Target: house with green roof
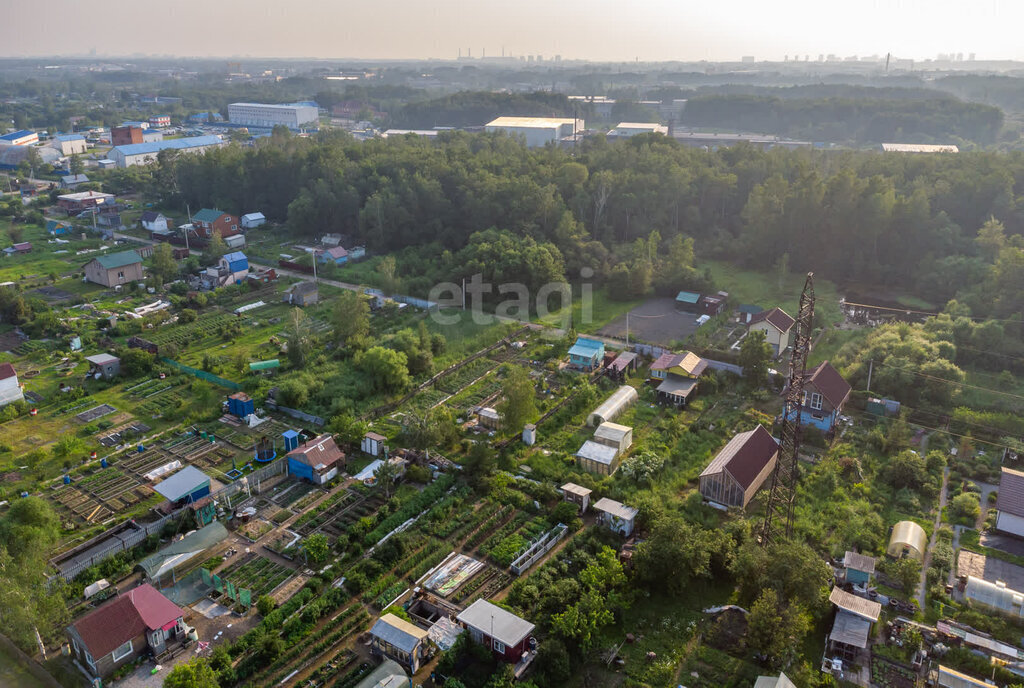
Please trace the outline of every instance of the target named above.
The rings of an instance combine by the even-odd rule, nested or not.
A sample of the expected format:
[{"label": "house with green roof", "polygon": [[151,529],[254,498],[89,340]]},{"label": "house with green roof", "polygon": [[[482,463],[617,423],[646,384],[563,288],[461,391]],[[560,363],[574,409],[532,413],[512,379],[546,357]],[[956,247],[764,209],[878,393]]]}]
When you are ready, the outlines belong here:
[{"label": "house with green roof", "polygon": [[129,250],[96,257],[84,265],[85,276],[88,281],[108,287],[112,287],[132,282],[142,281],[143,277],[142,259],[136,251]]},{"label": "house with green roof", "polygon": [[210,239],[214,234],[218,234],[224,239],[239,233],[239,221],[238,217],[222,211],[214,209],[203,208],[192,216],[191,220],[194,230],[198,236],[204,239]]}]

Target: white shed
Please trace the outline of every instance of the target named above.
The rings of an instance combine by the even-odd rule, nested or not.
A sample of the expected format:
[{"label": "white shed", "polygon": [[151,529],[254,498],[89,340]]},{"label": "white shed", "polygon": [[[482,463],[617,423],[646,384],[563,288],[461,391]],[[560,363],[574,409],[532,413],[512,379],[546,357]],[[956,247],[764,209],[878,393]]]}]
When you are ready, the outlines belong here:
[{"label": "white shed", "polygon": [[259,212],[249,213],[241,216],[240,220],[242,228],[250,229],[258,227],[266,222],[265,216]]}]

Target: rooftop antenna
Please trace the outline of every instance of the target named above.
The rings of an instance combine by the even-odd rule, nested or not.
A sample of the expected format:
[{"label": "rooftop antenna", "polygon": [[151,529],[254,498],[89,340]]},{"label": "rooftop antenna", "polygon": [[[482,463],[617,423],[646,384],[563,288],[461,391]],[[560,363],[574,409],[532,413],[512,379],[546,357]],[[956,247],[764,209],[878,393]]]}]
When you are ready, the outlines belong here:
[{"label": "rooftop antenna", "polygon": [[891,55],[891,52],[887,53],[887,54],[885,66],[885,72],[888,73]]}]

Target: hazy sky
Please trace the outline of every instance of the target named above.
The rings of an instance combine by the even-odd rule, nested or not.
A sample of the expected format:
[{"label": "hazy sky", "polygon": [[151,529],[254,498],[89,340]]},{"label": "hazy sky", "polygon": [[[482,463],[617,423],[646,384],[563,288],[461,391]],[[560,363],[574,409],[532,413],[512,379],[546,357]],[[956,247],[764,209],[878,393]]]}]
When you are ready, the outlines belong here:
[{"label": "hazy sky", "polygon": [[491,56],[505,52],[597,60],[734,60],[745,54],[765,59],[833,53],[840,56],[877,54],[922,59],[941,53],[976,53],[978,59],[1024,59],[1024,43],[1018,36],[1024,21],[1024,0],[649,0],[474,0],[389,0],[174,0],[168,3],[115,0],[50,0],[43,5],[26,0],[0,0],[0,56],[82,54],[94,48],[99,55],[168,54],[187,56],[225,56],[395,58],[455,58],[460,47]]}]

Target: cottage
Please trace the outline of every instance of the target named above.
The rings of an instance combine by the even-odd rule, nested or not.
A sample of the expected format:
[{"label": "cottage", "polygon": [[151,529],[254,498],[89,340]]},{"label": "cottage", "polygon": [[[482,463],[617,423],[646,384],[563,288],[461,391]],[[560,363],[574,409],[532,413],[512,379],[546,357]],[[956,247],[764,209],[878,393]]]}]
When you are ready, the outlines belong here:
[{"label": "cottage", "polygon": [[365,453],[375,456],[379,456],[386,452],[386,447],[387,439],[382,435],[372,432],[367,432],[364,436],[361,442],[361,450]]},{"label": "cottage", "polygon": [[697,388],[697,380],[707,367],[707,361],[691,352],[676,354],[669,352],[665,352],[655,360],[650,369],[650,380],[658,385],[656,389],[658,399],[660,403],[673,405],[679,407],[684,407]]},{"label": "cottage", "polygon": [[801,423],[814,427],[824,432],[831,432],[834,428],[843,407],[853,389],[831,365],[828,361],[824,361],[807,373],[804,379],[803,401],[799,410]]},{"label": "cottage", "polygon": [[306,480],[319,485],[325,484],[338,475],[339,470],[344,467],[345,455],[337,446],[332,436],[328,434],[324,434],[302,444],[288,452],[287,457],[289,473],[297,478]]},{"label": "cottage", "polygon": [[161,213],[154,211],[145,211],[140,218],[141,226],[145,229],[151,231],[165,232],[169,231],[171,224],[166,216]]},{"label": "cottage", "polygon": [[613,420],[638,399],[638,395],[636,389],[628,385],[623,385],[615,392],[593,412],[588,416],[587,424],[593,427]]},{"label": "cottage", "polygon": [[725,309],[728,297],[728,292],[718,292],[717,294],[711,295],[704,295],[699,299],[698,308],[700,313],[709,317],[714,317],[721,314]]},{"label": "cottage", "polygon": [[870,582],[870,578],[874,573],[876,563],[874,558],[866,555],[851,551],[847,551],[844,556],[845,578],[846,582],[858,585],[865,586]]},{"label": "cottage", "polygon": [[997,495],[996,508],[998,512],[996,524],[996,529],[1002,532],[1024,537],[1024,472],[1004,467],[1001,471],[1001,476]]},{"label": "cottage", "polygon": [[3,362],[0,366],[0,407],[16,402],[23,401],[24,397],[16,372],[12,364]]},{"label": "cottage", "polygon": [[429,648],[426,631],[390,613],[381,616],[370,630],[371,642],[371,653],[378,656],[383,656],[393,659],[412,674],[417,672],[425,659],[429,657]]},{"label": "cottage", "polygon": [[171,503],[176,506],[182,506],[196,501],[210,494],[211,488],[211,478],[194,466],[189,465],[156,484],[153,489]]},{"label": "cottage", "polygon": [[776,307],[768,311],[762,311],[751,315],[748,321],[748,333],[760,331],[764,333],[766,342],[772,347],[773,352],[776,357],[786,350],[789,345],[791,330],[796,321],[780,308]]},{"label": "cottage", "polygon": [[240,251],[226,253],[218,262],[219,271],[230,274],[229,282],[233,284],[240,284],[245,278],[249,271],[249,265],[247,257],[244,253]]},{"label": "cottage", "polygon": [[119,374],[120,359],[110,354],[103,353],[86,357],[85,360],[90,363],[90,368],[87,374],[88,377],[93,377],[97,379],[111,379],[115,377]]},{"label": "cottage", "polygon": [[899,521],[893,528],[887,551],[888,555],[897,558],[902,558],[906,557],[915,559],[919,561],[923,560],[927,544],[927,537],[923,528],[918,524],[912,521]]},{"label": "cottage", "polygon": [[829,635],[826,652],[827,656],[849,662],[854,662],[867,648],[872,624],[878,620],[881,610],[880,603],[861,598],[836,587],[831,591],[830,602],[837,607],[836,617]]},{"label": "cottage", "polygon": [[758,425],[755,429],[735,435],[715,457],[699,477],[699,491],[706,500],[729,507],[745,508],[773,471],[777,462],[779,447],[777,442],[763,426]]},{"label": "cottage", "polygon": [[295,284],[286,289],[282,296],[282,301],[289,304],[303,307],[313,305],[318,302],[318,288],[316,282],[307,282],[303,281]]},{"label": "cottage", "polygon": [[341,246],[338,246],[316,251],[316,255],[318,262],[322,264],[333,263],[336,265],[343,265],[348,259],[348,251]]},{"label": "cottage", "polygon": [[147,652],[157,657],[185,640],[187,632],[182,610],[148,584],[143,584],[107,602],[69,626],[66,632],[73,656],[89,673],[98,678],[105,678],[121,667]]},{"label": "cottage", "polygon": [[256,228],[262,225],[266,222],[265,216],[259,212],[249,213],[241,216],[240,220],[242,228],[249,229]]},{"label": "cottage", "polygon": [[90,181],[86,174],[74,174],[70,175],[65,175],[61,177],[60,186],[64,189],[74,189],[81,184],[87,183]]},{"label": "cottage", "polygon": [[531,634],[535,628],[533,624],[502,608],[486,600],[479,599],[456,616],[457,621],[467,629],[473,641],[488,647],[501,659],[516,663],[529,648]]},{"label": "cottage", "polygon": [[90,282],[108,287],[141,281],[143,277],[142,258],[135,250],[127,250],[94,258],[84,265],[85,278]]},{"label": "cottage", "polygon": [[239,221],[237,217],[219,210],[203,208],[191,218],[192,225],[195,231],[200,237],[208,239],[217,233],[224,239],[238,233]]},{"label": "cottage", "polygon": [[632,534],[636,518],[639,513],[637,509],[607,498],[602,498],[593,505],[595,511],[599,512],[598,523],[623,536],[627,537]]},{"label": "cottage", "polygon": [[59,195],[57,198],[58,206],[65,211],[69,215],[76,215],[85,210],[91,209],[106,204],[113,204],[115,195],[94,191],[85,191],[81,192]]},{"label": "cottage", "polygon": [[569,362],[571,366],[577,369],[587,371],[593,371],[599,366],[604,356],[605,350],[605,346],[603,342],[583,337],[579,337],[576,342],[569,350]]}]

